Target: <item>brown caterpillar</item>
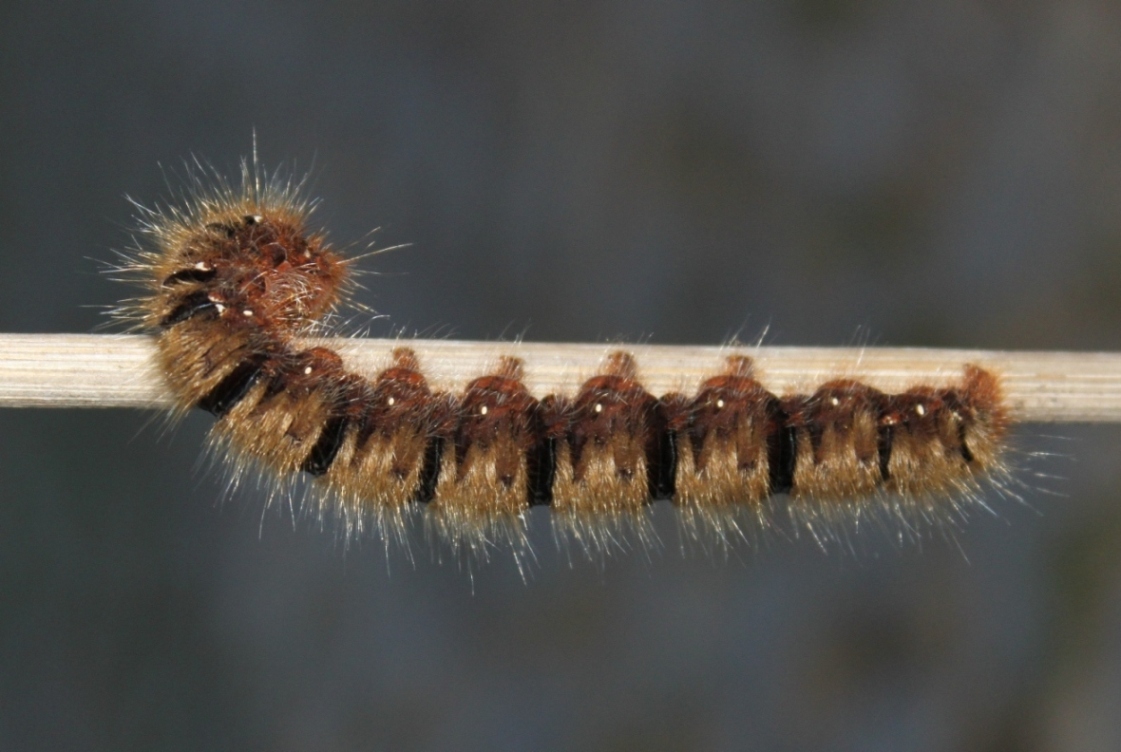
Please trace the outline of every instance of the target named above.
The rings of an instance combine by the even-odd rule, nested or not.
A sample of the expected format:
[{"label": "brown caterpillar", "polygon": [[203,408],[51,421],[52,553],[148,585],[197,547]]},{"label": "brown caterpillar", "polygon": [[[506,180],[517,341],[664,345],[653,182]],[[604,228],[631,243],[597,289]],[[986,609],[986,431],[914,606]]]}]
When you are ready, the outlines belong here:
[{"label": "brown caterpillar", "polygon": [[392,364],[371,378],[348,370],[338,353],[298,343],[342,302],[350,277],[349,261],[306,226],[311,207],[297,186],[274,178],[261,183],[254,169],[244,166],[240,188],[221,181],[207,193],[199,187],[185,208],[142,210],[141,232],[152,242],[126,266],[141,278],[147,293],[123,309],[144,329],[158,333],[159,368],[182,411],[197,406],[217,416],[213,432],[219,443],[280,479],[309,474],[328,492],[320,503],[356,532],[371,518],[386,537],[401,537],[410,512],[423,507],[434,529],[454,546],[482,552],[493,542],[523,543],[525,511],[546,504],[561,527],[592,547],[610,542],[618,526],[641,526],[649,503],[663,498],[678,506],[687,521],[728,533],[746,516],[767,527],[781,506],[808,529],[872,517],[941,521],[978,493],[983,481],[1005,474],[1002,456],[1009,421],[996,374],[969,364],[956,386],[919,386],[891,395],[849,378],[827,381],[810,394],[774,395],[754,378],[751,359],[735,354],[693,394],[650,395],[642,386],[634,356],[617,350],[571,394],[532,395],[524,384],[524,364],[515,357],[501,357],[491,372],[472,379],[462,393],[443,393],[430,387],[415,353],[405,345],[394,351]]}]

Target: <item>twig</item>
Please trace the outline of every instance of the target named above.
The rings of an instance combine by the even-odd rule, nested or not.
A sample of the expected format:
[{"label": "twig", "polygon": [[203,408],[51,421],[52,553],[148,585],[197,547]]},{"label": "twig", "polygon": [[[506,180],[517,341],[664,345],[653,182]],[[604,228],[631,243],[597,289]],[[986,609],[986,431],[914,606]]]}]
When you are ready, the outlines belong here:
[{"label": "twig", "polygon": [[[623,349],[636,356],[643,385],[656,396],[672,391],[693,393],[702,379],[720,372],[727,355],[737,351],[754,359],[757,378],[775,394],[810,391],[824,380],[852,375],[885,391],[899,391],[918,383],[951,383],[960,377],[962,364],[973,363],[1000,373],[1011,415],[1020,422],[1121,422],[1121,353],[1026,352],[897,348],[723,347],[444,341],[434,340],[334,339],[328,345],[342,353],[351,369],[372,375],[388,365],[393,349],[405,346],[413,349],[433,387],[460,391],[469,379],[489,372],[503,354],[524,359],[527,386],[534,394],[573,393],[581,382],[598,371],[607,352]],[[0,334],[0,407],[116,407],[167,408],[172,402],[152,364],[155,339],[141,335]]]}]

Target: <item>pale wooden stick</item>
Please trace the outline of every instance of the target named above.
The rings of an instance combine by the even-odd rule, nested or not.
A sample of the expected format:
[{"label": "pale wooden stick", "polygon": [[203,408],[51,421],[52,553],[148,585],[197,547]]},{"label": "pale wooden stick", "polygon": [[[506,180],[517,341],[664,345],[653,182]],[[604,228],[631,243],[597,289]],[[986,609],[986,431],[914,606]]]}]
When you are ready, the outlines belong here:
[{"label": "pale wooden stick", "polygon": [[[338,349],[353,370],[373,375],[388,365],[394,348],[409,347],[416,352],[425,374],[436,389],[461,390],[468,380],[493,370],[500,356],[511,355],[525,360],[525,384],[537,396],[553,393],[572,394],[583,380],[599,371],[606,353],[622,349],[636,356],[642,383],[655,396],[674,391],[692,394],[702,379],[721,372],[728,354],[741,353],[754,359],[757,378],[776,395],[808,391],[829,378],[856,377],[889,393],[918,384],[948,384],[960,379],[962,366],[970,362],[1000,374],[1011,413],[1020,422],[1121,422],[1121,353],[1023,352],[905,348],[716,347],[635,345],[468,342],[437,340],[336,339],[308,341]],[[118,407],[167,408],[172,402],[153,366],[154,338],[140,335],[0,334],[0,407]]]}]

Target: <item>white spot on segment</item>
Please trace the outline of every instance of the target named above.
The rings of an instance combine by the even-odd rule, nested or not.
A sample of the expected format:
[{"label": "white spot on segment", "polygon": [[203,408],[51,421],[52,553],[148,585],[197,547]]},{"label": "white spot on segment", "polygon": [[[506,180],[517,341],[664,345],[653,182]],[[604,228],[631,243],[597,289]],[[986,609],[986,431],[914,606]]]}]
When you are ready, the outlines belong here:
[{"label": "white spot on segment", "polygon": [[204,262],[197,262],[194,266],[194,270],[205,272],[211,271],[212,267],[208,263]]},{"label": "white spot on segment", "polygon": [[304,375],[310,375],[313,371],[313,367],[309,365],[305,367],[304,371]]},{"label": "white spot on segment", "polygon": [[259,223],[263,221],[263,216],[261,215],[253,215],[252,218],[255,223]]},{"label": "white spot on segment", "polygon": [[603,405],[599,403],[597,403],[594,407],[594,412],[599,413],[603,412]]},{"label": "white spot on segment", "polygon": [[250,309],[246,309],[242,311],[242,312],[245,317],[252,317],[254,312]]},{"label": "white spot on segment", "polygon": [[226,306],[219,302],[213,301],[220,316],[222,314],[226,311]]},{"label": "white spot on segment", "polygon": [[716,403],[717,410],[718,409],[723,409],[725,406],[725,401],[722,399],[718,399]]},{"label": "white spot on segment", "polygon": [[387,404],[390,406],[394,406],[396,401],[394,397],[391,396],[387,398]]},{"label": "white spot on segment", "polygon": [[480,409],[480,414],[483,415],[487,415],[488,413],[488,408],[486,405],[482,405]]},{"label": "white spot on segment", "polygon": [[921,404],[917,404],[915,410],[919,416],[925,416],[926,412],[925,407]]},{"label": "white spot on segment", "polygon": [[840,399],[835,396],[833,396],[830,401],[833,406],[835,407],[840,405]]}]

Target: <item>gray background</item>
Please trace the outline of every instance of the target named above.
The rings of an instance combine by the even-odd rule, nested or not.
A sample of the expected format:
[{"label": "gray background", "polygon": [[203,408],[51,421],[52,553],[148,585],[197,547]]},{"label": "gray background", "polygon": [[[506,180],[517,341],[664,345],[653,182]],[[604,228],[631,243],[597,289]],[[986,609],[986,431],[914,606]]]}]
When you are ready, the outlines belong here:
[{"label": "gray background", "polygon": [[[148,203],[165,194],[163,171],[195,153],[231,171],[257,128],[264,163],[312,166],[322,220],[342,243],[380,225],[379,243],[412,242],[412,248],[378,258],[364,301],[391,318],[371,324],[450,336],[717,343],[737,332],[781,344],[895,344],[1064,349],[1121,347],[1121,10],[1106,0],[965,3],[958,0],[638,3],[4,3],[0,20],[0,331],[91,331],[123,289],[98,274],[98,264],[128,242],[128,194]],[[678,553],[673,515],[663,504],[655,516],[666,550],[590,563],[555,551],[545,515],[533,515],[537,559],[527,586],[506,556],[469,576],[420,552],[415,564],[369,540],[345,552],[333,532],[274,511],[262,517],[263,495],[249,488],[221,503],[222,474],[198,468],[206,417],[193,416],[171,433],[140,411],[0,411],[0,749],[739,749],[1091,750],[1121,748],[1121,435],[1116,428],[1027,427],[1017,441],[1046,479],[1024,474],[1026,505],[1000,499],[955,537],[899,546],[883,534],[860,540],[858,553],[820,552],[807,540],[734,549],[731,561]]]}]

